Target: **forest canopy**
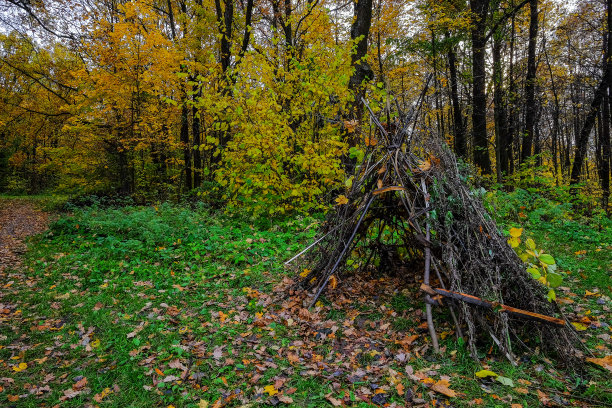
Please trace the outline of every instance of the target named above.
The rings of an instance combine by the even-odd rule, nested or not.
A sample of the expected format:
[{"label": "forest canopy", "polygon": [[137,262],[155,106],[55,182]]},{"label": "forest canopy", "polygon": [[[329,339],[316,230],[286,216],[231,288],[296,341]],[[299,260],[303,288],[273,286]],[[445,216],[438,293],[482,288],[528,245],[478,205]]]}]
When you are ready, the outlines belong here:
[{"label": "forest canopy", "polygon": [[608,209],[610,170],[610,79],[612,74],[609,0],[566,3],[550,0],[408,0],[283,0],[136,0],[132,1],[98,0],[6,0],[0,7],[0,192],[56,191],[74,196],[124,194],[143,202],[195,195],[214,204],[242,207],[255,214],[323,209],[336,198],[350,168],[375,140],[362,97],[390,128],[394,119],[385,113],[395,103],[407,113],[431,76],[418,127],[420,134],[443,138],[461,159],[473,165],[486,181],[505,184],[536,183],[564,187],[593,207]]}]

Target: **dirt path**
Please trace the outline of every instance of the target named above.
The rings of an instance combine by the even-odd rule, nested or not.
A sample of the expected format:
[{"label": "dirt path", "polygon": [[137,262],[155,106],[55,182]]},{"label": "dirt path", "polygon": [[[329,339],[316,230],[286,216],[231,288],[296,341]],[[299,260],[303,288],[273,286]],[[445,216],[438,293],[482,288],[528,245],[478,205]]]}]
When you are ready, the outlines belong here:
[{"label": "dirt path", "polygon": [[25,251],[27,237],[40,233],[47,229],[49,222],[49,214],[38,209],[35,204],[30,201],[19,199],[6,199],[0,198],[0,274],[9,269],[13,269],[18,270],[21,265],[21,256]]}]

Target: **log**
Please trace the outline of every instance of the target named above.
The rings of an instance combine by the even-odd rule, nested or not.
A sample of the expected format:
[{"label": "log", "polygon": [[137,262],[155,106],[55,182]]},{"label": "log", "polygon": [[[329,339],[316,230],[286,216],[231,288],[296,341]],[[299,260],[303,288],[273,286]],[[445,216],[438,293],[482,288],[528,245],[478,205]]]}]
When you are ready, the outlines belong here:
[{"label": "log", "polygon": [[495,302],[488,301],[472,295],[461,293],[439,288],[432,288],[423,284],[421,286],[421,290],[429,294],[435,294],[472,304],[491,309],[498,309],[498,311],[506,313],[526,319],[534,320],[553,325],[563,327],[567,323],[562,319],[556,318],[541,314],[527,311],[502,304]]}]

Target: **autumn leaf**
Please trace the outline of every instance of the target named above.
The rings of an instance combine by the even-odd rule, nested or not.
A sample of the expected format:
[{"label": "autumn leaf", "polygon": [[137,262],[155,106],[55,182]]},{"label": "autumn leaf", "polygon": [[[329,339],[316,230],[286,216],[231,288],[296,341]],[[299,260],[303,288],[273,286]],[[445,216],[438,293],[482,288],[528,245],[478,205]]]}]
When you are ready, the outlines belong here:
[{"label": "autumn leaf", "polygon": [[88,381],[86,377],[84,377],[78,381],[73,385],[73,389],[75,390],[79,390],[83,388],[87,385]]},{"label": "autumn leaf", "polygon": [[600,366],[612,372],[612,355],[608,355],[608,356],[601,358],[587,358],[586,361],[587,361]]},{"label": "autumn leaf", "polygon": [[18,372],[19,372],[23,371],[28,368],[28,367],[27,363],[23,362],[21,363],[18,364],[20,365],[14,366],[12,367],[13,371]]},{"label": "autumn leaf", "polygon": [[475,373],[476,377],[480,378],[493,377],[497,377],[498,375],[498,374],[492,371],[488,370],[481,370]]},{"label": "autumn leaf", "polygon": [[332,289],[336,289],[337,285],[337,277],[336,279],[335,275],[331,275],[329,280],[329,284],[331,288]]},{"label": "autumn leaf", "polygon": [[342,195],[341,195],[337,197],[335,201],[336,201],[337,205],[344,205],[348,203],[348,198],[346,196]]},{"label": "autumn leaf", "polygon": [[293,403],[293,399],[290,397],[286,395],[280,395],[277,397],[279,401],[287,404],[291,404]]},{"label": "autumn leaf", "polygon": [[331,396],[331,394],[330,394],[326,396],[326,398],[333,406],[337,407],[342,406],[342,401]]},{"label": "autumn leaf", "polygon": [[378,142],[375,138],[371,138],[367,137],[365,139],[365,145],[368,146],[376,146]]},{"label": "autumn leaf", "polygon": [[515,238],[519,238],[522,234],[523,230],[523,228],[510,228],[509,234],[510,232],[511,237]]},{"label": "autumn leaf", "polygon": [[433,384],[431,388],[431,389],[435,391],[448,397],[453,398],[457,396],[457,392],[447,387],[451,384],[446,380],[440,380]]},{"label": "autumn leaf", "polygon": [[209,404],[209,402],[205,400],[201,399],[200,400],[198,404],[198,408],[208,408]]},{"label": "autumn leaf", "polygon": [[577,331],[583,331],[587,330],[587,326],[584,325],[584,324],[576,322],[571,322],[571,323]]},{"label": "autumn leaf", "polygon": [[396,386],[397,393],[401,396],[403,396],[405,391],[405,388],[403,384],[402,383],[398,383]]},{"label": "autumn leaf", "polygon": [[274,396],[274,395],[278,394],[278,390],[273,386],[275,385],[269,385],[264,387],[264,391],[270,396]]},{"label": "autumn leaf", "polygon": [[421,161],[418,166],[418,167],[422,172],[426,172],[427,171],[430,169],[432,164],[431,163],[429,160],[424,160],[426,161]]}]

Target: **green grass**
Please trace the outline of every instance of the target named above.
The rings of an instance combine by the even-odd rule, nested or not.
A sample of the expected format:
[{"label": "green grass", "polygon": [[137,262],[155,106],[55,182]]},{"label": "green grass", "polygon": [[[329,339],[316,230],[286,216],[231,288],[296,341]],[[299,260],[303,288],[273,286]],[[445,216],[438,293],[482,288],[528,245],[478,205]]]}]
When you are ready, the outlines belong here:
[{"label": "green grass", "polygon": [[[0,402],[2,406],[36,407],[43,406],[79,407],[88,405],[133,407],[196,407],[201,399],[213,403],[221,398],[226,407],[279,405],[302,407],[331,406],[330,398],[342,399],[356,407],[372,407],[373,387],[384,387],[385,402],[407,404],[396,388],[399,382],[417,398],[431,400],[429,384],[409,379],[406,368],[436,381],[450,376],[450,387],[464,395],[451,401],[457,408],[482,399],[481,407],[507,407],[509,399],[527,408],[539,405],[535,388],[520,394],[518,379],[528,380],[550,393],[551,389],[566,391],[582,381],[581,395],[611,403],[609,377],[594,367],[581,380],[546,362],[542,356],[528,356],[527,361],[515,368],[494,352],[481,356],[490,369],[515,381],[515,388],[475,379],[474,373],[482,368],[455,337],[444,312],[436,315],[439,332],[445,333],[443,356],[432,355],[427,334],[418,328],[422,306],[415,288],[398,289],[396,280],[381,281],[372,286],[377,296],[338,304],[339,293],[330,293],[314,311],[318,319],[300,318],[301,294],[286,298],[278,290],[284,276],[291,275],[281,264],[312,240],[319,222],[315,217],[262,221],[216,214],[203,207],[191,208],[167,204],[145,207],[75,207],[52,225],[49,231],[31,241],[25,269],[4,276],[1,302],[11,313],[0,314],[0,376],[15,380],[1,383]],[[594,250],[589,264],[576,259],[574,248],[593,249],[590,245],[606,245],[607,233],[575,220],[551,220],[569,223],[590,240],[576,243],[554,228],[530,226],[527,232],[540,235],[542,243],[574,277],[582,272],[590,279],[566,282],[582,298],[585,289],[606,290],[600,268],[609,256]],[[594,336],[608,332],[606,328],[589,329],[587,341],[594,348],[602,343]],[[593,313],[610,323],[592,296],[583,299]],[[80,378],[87,378],[87,385],[71,398],[66,398]],[[418,339],[405,351],[396,341],[409,335]],[[278,383],[280,393],[272,396],[263,388]],[[367,376],[351,382],[349,376],[361,369]],[[277,401],[280,396],[292,398],[292,404]],[[322,329],[336,326],[335,336]],[[19,363],[27,363],[27,368],[16,373]],[[351,326],[362,325],[353,336]],[[371,394],[363,401],[364,389]]]}]

